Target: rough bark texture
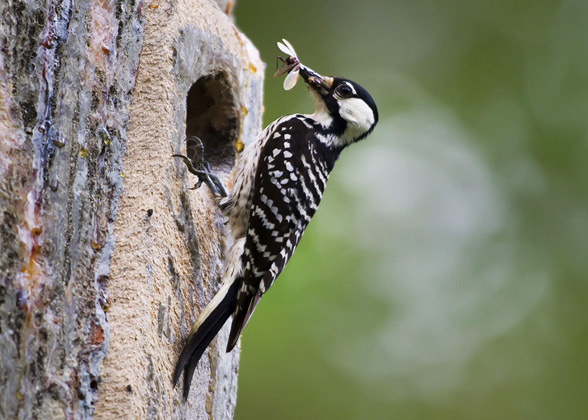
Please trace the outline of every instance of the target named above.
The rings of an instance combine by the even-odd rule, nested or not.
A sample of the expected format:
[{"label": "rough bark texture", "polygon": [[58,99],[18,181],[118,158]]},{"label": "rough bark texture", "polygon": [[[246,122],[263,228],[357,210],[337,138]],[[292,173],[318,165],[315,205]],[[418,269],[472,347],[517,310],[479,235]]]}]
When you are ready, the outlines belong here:
[{"label": "rough bark texture", "polygon": [[170,387],[173,365],[190,325],[218,286],[225,245],[222,220],[207,189],[187,190],[195,181],[170,154],[184,151],[185,133],[201,135],[207,149],[207,157],[227,181],[237,148],[254,138],[260,127],[263,66],[253,45],[233,26],[230,16],[231,1],[185,0],[155,2],[94,0],[89,2],[4,0],[0,7],[0,419],[101,418],[231,418],[235,404],[238,352],[224,353],[226,329],[203,357],[195,377],[189,402],[183,404],[179,390]]}]

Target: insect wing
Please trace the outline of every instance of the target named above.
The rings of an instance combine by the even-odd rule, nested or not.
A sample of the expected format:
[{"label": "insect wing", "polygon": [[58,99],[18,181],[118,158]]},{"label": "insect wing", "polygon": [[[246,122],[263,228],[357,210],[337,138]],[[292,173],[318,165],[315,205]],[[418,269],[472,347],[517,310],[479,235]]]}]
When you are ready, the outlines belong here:
[{"label": "insect wing", "polygon": [[289,56],[292,56],[292,54],[290,50],[281,42],[277,42],[277,45],[280,50],[281,51]]},{"label": "insect wing", "polygon": [[281,51],[289,56],[296,57],[296,55],[295,51],[289,42],[285,40],[281,40],[284,42],[277,42],[277,45],[280,50]]},{"label": "insect wing", "polygon": [[296,85],[299,75],[299,66],[296,66],[286,77],[284,80],[283,87],[286,90],[290,90]]},{"label": "insect wing", "polygon": [[291,52],[290,56],[297,57],[297,55],[293,47],[286,39],[282,39],[282,40],[285,45]]}]

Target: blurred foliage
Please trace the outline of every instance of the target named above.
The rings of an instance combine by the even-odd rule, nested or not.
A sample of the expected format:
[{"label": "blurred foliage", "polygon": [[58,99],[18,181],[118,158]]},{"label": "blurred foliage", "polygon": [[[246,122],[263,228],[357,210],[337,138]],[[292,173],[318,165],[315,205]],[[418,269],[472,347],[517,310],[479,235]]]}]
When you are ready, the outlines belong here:
[{"label": "blurred foliage", "polygon": [[293,92],[282,91],[281,80],[272,79],[279,38],[290,40],[304,63],[321,73],[342,75],[362,84],[373,95],[380,109],[380,122],[372,136],[344,153],[335,169],[320,208],[289,265],[261,303],[243,335],[236,419],[588,419],[588,39],[588,1],[444,1],[242,0],[236,10],[237,25],[254,41],[266,63],[265,123],[294,112],[312,112],[312,102],[301,83]]}]

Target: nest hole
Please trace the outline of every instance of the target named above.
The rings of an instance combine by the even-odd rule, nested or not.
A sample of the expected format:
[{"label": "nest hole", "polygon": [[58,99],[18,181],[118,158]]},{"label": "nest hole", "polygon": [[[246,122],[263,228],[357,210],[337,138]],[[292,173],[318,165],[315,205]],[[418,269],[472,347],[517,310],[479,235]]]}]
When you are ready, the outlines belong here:
[{"label": "nest hole", "polygon": [[[201,77],[191,87],[187,96],[186,137],[195,136],[200,138],[204,147],[204,158],[215,172],[226,173],[230,172],[235,162],[235,145],[238,133],[238,119],[239,115],[234,95],[228,77],[221,73]],[[187,153],[191,160],[195,161],[194,149],[190,147],[189,141]]]}]

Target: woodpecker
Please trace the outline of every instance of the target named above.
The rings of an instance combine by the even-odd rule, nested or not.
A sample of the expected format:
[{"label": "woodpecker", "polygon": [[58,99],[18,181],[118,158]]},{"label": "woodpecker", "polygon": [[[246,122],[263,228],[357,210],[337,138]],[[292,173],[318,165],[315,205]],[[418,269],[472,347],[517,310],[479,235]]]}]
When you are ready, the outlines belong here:
[{"label": "woodpecker", "polygon": [[319,206],[329,175],[342,150],[368,136],[378,121],[377,107],[369,93],[357,83],[343,78],[322,76],[300,63],[292,46],[284,40],[277,45],[288,57],[280,60],[286,64],[276,72],[276,76],[288,73],[284,82],[284,89],[291,89],[301,75],[314,100],[315,112],[309,115],[297,114],[281,117],[269,125],[243,152],[237,164],[233,186],[226,197],[221,197],[225,191],[207,167],[195,169],[188,158],[181,155],[191,172],[199,176],[200,183],[206,182],[219,199],[219,205],[228,222],[234,242],[227,255],[221,288],[197,318],[177,362],[173,376],[174,387],[184,371],[183,397],[187,400],[194,371],[204,351],[228,319],[233,316],[226,352],[230,352],[237,343],[243,329],[249,320],[259,301],[279,275],[293,253],[304,231]]}]

